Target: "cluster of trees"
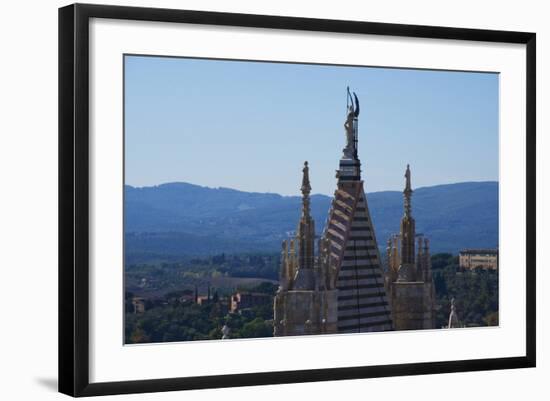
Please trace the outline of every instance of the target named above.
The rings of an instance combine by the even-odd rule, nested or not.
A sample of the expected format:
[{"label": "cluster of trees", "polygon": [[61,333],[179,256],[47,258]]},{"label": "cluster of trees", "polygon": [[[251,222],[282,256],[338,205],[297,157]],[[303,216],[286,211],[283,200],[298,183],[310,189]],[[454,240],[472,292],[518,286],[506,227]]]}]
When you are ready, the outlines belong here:
[{"label": "cluster of trees", "polygon": [[[176,263],[166,263],[155,265],[131,265],[126,271],[127,284],[131,284],[136,288],[151,285],[155,287],[156,296],[145,299],[145,313],[134,314],[132,302],[134,294],[126,293],[126,309],[125,332],[126,343],[155,342],[218,339],[222,337],[221,328],[225,325],[230,327],[230,338],[251,338],[272,336],[273,304],[257,306],[239,313],[229,313],[229,296],[234,290],[266,293],[273,297],[278,286],[270,282],[264,282],[254,287],[220,288],[213,291],[211,301],[200,305],[193,303],[193,286],[182,288],[181,283],[190,278],[194,285],[202,279],[206,284],[210,278],[220,274],[231,277],[275,278],[278,274],[278,256],[261,254],[227,255],[221,254],[215,256],[191,259]],[[431,257],[436,296],[436,327],[444,327],[448,322],[451,299],[455,298],[455,307],[462,326],[486,326],[498,325],[498,272],[480,269],[465,271],[459,270],[458,257],[450,254],[436,254]]]},{"label": "cluster of trees", "polygon": [[194,304],[168,304],[154,307],[141,314],[126,313],[125,338],[126,343],[168,342],[173,341],[202,340],[220,338],[216,330],[227,312],[222,310],[219,304],[198,305]]},{"label": "cluster of trees", "polygon": [[437,307],[436,322],[436,327],[441,327],[448,324],[451,299],[455,298],[455,307],[461,324],[467,327],[480,326],[493,326],[498,325],[498,272],[479,268],[471,271],[467,270],[460,270],[459,266],[458,257],[450,254],[437,254],[432,256],[432,268],[435,287]]},{"label": "cluster of trees", "polygon": [[[126,305],[125,328],[125,344],[135,343],[166,342],[197,340],[220,339],[222,335],[221,329],[226,324],[230,329],[230,338],[252,338],[269,337],[273,335],[273,310],[272,303],[256,306],[238,313],[229,313],[229,307],[227,299],[220,298],[215,294],[210,302],[206,302],[200,305],[190,301],[182,301],[178,296],[180,292],[167,293],[162,299],[147,300],[145,313],[134,313],[132,304],[133,294],[127,291],[125,298]],[[254,292],[260,292],[274,295],[277,286],[267,282],[254,287],[242,289]]]}]

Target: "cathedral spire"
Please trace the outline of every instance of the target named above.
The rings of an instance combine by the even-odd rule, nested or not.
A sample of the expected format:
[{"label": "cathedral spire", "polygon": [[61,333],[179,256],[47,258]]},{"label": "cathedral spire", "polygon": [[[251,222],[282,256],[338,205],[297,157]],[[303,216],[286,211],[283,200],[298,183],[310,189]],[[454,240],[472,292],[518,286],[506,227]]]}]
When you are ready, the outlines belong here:
[{"label": "cathedral spire", "polygon": [[411,174],[409,165],[408,165],[405,173],[406,183],[403,193],[404,199],[404,215],[401,221],[400,230],[401,248],[401,252],[400,281],[414,281],[415,279],[414,269],[415,259],[415,239],[416,235],[415,228],[415,221],[412,216],[411,207],[411,198],[412,194],[411,183]]},{"label": "cathedral spire", "polygon": [[[295,289],[313,289],[315,285],[312,274],[314,266],[314,247],[315,233],[314,222],[310,214],[310,198],[311,186],[309,180],[309,172],[308,161],[304,162],[301,190],[302,194],[302,214],[297,229],[296,239],[298,247],[297,251],[298,255],[298,275],[296,276]],[[306,273],[304,270],[310,270]]]}]

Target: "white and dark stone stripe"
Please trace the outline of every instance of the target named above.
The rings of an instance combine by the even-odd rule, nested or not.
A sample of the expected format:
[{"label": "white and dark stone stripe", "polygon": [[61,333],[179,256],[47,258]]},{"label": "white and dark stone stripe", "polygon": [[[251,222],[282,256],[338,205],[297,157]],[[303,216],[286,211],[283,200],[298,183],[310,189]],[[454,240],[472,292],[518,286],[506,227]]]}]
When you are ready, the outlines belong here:
[{"label": "white and dark stone stripe", "polygon": [[339,274],[337,282],[338,294],[338,332],[360,332],[392,330],[391,312],[385,292],[383,276],[378,249],[373,228],[363,190],[362,189],[353,214],[350,228],[346,240],[345,249],[341,258]]}]

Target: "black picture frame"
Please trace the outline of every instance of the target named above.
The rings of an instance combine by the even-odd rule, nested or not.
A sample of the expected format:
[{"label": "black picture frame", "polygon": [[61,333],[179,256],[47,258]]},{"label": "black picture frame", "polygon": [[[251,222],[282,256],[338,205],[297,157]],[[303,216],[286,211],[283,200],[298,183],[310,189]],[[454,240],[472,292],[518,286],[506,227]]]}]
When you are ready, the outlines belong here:
[{"label": "black picture frame", "polygon": [[[534,367],[536,363],[536,307],[535,303],[536,257],[536,158],[536,131],[536,34],[531,33],[349,21],[258,15],[98,5],[74,4],[59,9],[59,342],[59,391],[72,396],[83,396],[227,387],[410,375]],[[526,145],[527,159],[526,272],[526,356],[517,357],[356,367],[224,375],[94,383],[89,382],[89,221],[89,134],[88,130],[89,90],[89,20],[95,17],[100,18],[214,25],[395,36],[526,44]]]}]

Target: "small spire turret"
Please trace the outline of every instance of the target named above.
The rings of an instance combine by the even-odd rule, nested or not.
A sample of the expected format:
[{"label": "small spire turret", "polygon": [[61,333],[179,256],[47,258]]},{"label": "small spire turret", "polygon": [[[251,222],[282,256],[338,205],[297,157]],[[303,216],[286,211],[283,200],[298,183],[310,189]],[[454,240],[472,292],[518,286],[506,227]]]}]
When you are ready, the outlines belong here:
[{"label": "small spire turret", "polygon": [[314,250],[315,233],[314,222],[310,214],[310,200],[309,196],[311,191],[311,186],[309,180],[309,169],[307,161],[304,164],[301,189],[302,195],[302,215],[298,224],[296,237],[297,243],[297,272],[294,284],[294,289],[299,289],[312,290],[316,287],[314,265],[315,265]]},{"label": "small spire turret", "polygon": [[455,301],[454,296],[451,300],[451,310],[449,315],[449,319],[447,328],[455,328],[459,327],[459,323],[455,308]]},{"label": "small spire turret", "polygon": [[411,176],[410,167],[408,163],[405,174],[406,182],[405,188],[403,192],[404,196],[404,212],[405,216],[410,217],[411,215],[411,199],[413,191],[411,187]]},{"label": "small spire turret", "polygon": [[416,234],[415,227],[415,221],[412,216],[411,205],[412,188],[411,187],[411,174],[409,165],[407,165],[405,176],[406,181],[405,188],[403,192],[404,198],[404,215],[401,221],[400,229],[401,249],[401,264],[404,266],[412,265],[412,267],[406,267],[404,272],[400,275],[402,280],[409,280],[414,279],[412,269],[414,269],[415,259],[415,238]]},{"label": "small spire turret", "polygon": [[296,264],[295,240],[294,239],[290,239],[289,247],[288,260],[288,268],[289,280],[291,280],[291,282],[295,279],[296,269],[297,269]]},{"label": "small spire turret", "polygon": [[309,177],[309,170],[308,163],[306,160],[304,163],[302,183],[301,189],[302,195],[302,216],[309,219],[310,211],[310,198],[309,196],[311,192],[311,187]]}]

